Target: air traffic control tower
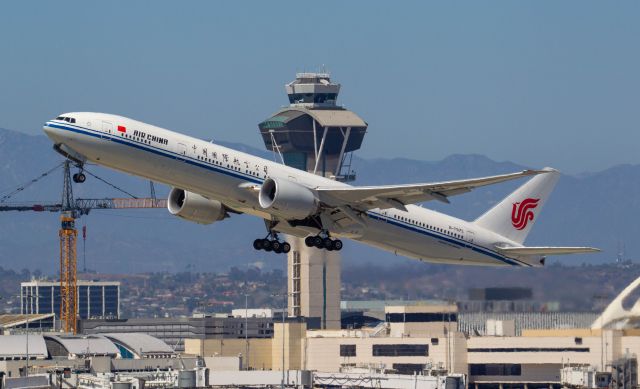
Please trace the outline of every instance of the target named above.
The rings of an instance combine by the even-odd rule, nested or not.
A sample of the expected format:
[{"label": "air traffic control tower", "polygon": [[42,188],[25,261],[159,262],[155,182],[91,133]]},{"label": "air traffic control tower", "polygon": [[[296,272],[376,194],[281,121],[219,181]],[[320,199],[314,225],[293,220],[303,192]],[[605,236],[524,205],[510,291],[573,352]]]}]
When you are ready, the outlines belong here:
[{"label": "air traffic control tower", "polygon": [[[328,73],[298,73],[295,80],[285,86],[290,104],[259,124],[259,129],[267,149],[274,152],[289,166],[341,181],[351,181],[355,179],[355,174],[351,169],[352,152],[360,149],[368,124],[356,114],[336,104],[341,85],[332,83]],[[292,248],[288,255],[288,304],[290,316],[307,318],[308,328],[340,329],[340,281],[341,263],[340,254],[336,251],[329,251],[306,246],[303,239],[288,237]]]}]

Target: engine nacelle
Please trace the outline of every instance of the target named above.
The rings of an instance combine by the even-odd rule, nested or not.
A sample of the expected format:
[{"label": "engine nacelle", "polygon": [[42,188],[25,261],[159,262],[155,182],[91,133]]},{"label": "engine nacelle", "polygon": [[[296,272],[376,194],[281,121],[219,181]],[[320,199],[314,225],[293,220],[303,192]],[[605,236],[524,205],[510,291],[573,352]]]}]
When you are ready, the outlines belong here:
[{"label": "engine nacelle", "polygon": [[269,177],[264,182],[259,193],[259,203],[262,208],[266,210],[270,210],[282,217],[288,220],[303,219],[309,216],[316,214],[319,208],[319,202],[314,192],[310,189],[297,183],[283,179]]},{"label": "engine nacelle", "polygon": [[172,188],[169,194],[167,203],[169,212],[173,215],[177,216],[189,221],[201,224],[210,224],[216,221],[223,220],[227,215],[224,205],[218,201],[208,199],[195,193],[176,188]]}]

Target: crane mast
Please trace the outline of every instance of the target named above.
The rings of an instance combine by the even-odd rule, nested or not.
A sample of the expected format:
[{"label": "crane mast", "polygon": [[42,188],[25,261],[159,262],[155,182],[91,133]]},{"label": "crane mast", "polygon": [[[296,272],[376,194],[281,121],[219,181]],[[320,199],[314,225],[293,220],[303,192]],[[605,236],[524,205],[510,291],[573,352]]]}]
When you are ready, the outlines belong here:
[{"label": "crane mast", "polygon": [[62,201],[61,227],[59,231],[60,246],[60,320],[63,331],[75,334],[77,330],[76,311],[77,313],[77,237],[78,233],[75,227],[76,212],[73,208],[74,204],[70,173],[70,161],[66,160],[64,165]]},{"label": "crane mast", "polygon": [[[78,296],[77,287],[77,244],[78,232],[75,227],[75,221],[82,215],[86,215],[93,209],[128,209],[167,208],[167,199],[156,199],[153,183],[150,184],[152,198],[115,198],[93,199],[74,199],[70,170],[73,162],[66,160],[63,164],[63,187],[61,203],[4,203],[6,199],[23,190],[26,185],[19,188],[10,194],[0,199],[0,211],[24,211],[47,212],[61,212],[60,221],[59,240],[60,248],[59,252],[60,278],[60,319],[62,331],[75,334],[77,330]],[[29,185],[48,175],[54,169],[31,181]],[[102,179],[95,177],[102,181],[107,182]]]}]

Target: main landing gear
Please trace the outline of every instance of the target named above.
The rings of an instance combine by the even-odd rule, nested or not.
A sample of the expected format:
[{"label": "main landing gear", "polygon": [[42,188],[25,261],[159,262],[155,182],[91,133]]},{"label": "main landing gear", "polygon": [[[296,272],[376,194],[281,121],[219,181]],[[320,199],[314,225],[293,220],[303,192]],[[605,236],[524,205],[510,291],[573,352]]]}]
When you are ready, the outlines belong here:
[{"label": "main landing gear", "polygon": [[270,233],[263,239],[256,239],[253,244],[254,249],[259,250],[264,250],[268,252],[272,251],[277,254],[284,253],[286,254],[290,252],[291,248],[290,244],[288,242],[284,241],[281,242],[276,233]]},{"label": "main landing gear", "polygon": [[305,239],[305,243],[307,247],[315,247],[319,249],[325,249],[329,251],[339,251],[342,249],[343,245],[342,241],[338,239],[331,239],[327,233],[325,233],[325,238],[320,235],[313,236],[309,236]]}]

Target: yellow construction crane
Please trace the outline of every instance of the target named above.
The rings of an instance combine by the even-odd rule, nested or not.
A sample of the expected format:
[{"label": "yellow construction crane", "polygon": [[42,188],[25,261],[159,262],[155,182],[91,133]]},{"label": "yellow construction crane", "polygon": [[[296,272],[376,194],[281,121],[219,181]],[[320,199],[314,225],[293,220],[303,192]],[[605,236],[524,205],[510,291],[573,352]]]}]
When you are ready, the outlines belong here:
[{"label": "yellow construction crane", "polygon": [[[60,244],[60,319],[62,331],[75,334],[77,330],[77,240],[78,232],[75,227],[75,221],[82,215],[87,215],[91,209],[132,209],[155,208],[166,208],[168,201],[156,199],[153,183],[151,183],[151,198],[116,198],[94,199],[78,199],[74,201],[70,170],[71,161],[67,160],[62,164],[64,170],[62,199],[60,203],[47,204],[33,203],[3,203],[10,195],[0,198],[0,211],[12,211],[61,212],[59,236]],[[34,183],[54,170],[52,169],[29,183],[15,190],[12,194],[20,192],[27,186]],[[78,174],[74,174],[74,182],[84,182],[84,174],[78,173],[83,175],[82,180],[77,179]],[[96,178],[122,191],[122,190],[92,174]]]}]

